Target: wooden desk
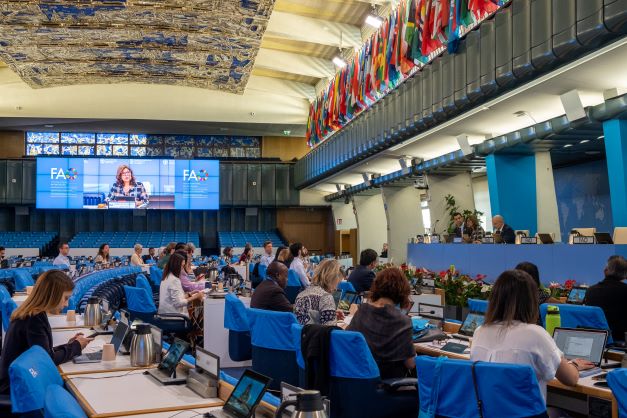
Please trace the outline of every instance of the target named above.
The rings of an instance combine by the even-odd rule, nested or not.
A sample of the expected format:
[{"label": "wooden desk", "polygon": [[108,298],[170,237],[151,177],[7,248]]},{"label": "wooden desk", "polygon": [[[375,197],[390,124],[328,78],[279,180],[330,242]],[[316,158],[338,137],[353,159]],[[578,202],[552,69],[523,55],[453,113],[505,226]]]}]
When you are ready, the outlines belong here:
[{"label": "wooden desk", "polygon": [[12,298],[18,307],[30,296],[25,293],[18,293],[16,292]]},{"label": "wooden desk", "polygon": [[48,315],[48,320],[52,329],[63,329],[86,328],[91,328],[84,325],[83,316],[78,314],[76,316],[76,321],[72,322],[68,322],[65,313],[61,315]]},{"label": "wooden desk", "polygon": [[172,411],[195,410],[206,408],[222,406],[224,402],[219,398],[203,399],[184,385],[174,385],[166,386],[162,385],[150,376],[143,374],[142,369],[128,372],[121,372],[86,374],[70,376],[66,376],[66,386],[75,396],[89,417],[95,418],[114,417]]},{"label": "wooden desk", "polygon": [[[578,383],[575,387],[563,385],[556,379],[551,380],[547,385],[548,394],[557,392],[561,392],[571,397],[576,394],[603,399],[612,402],[612,418],[618,418],[618,404],[610,389],[606,388],[597,387],[593,385],[594,382],[591,377],[580,378]],[[431,343],[419,343],[414,344],[417,354],[422,355],[427,355],[436,357],[443,356],[450,358],[466,360],[470,360],[469,354],[459,354],[442,351],[438,345]],[[467,342],[452,339],[453,342],[459,342],[467,344]]]}]

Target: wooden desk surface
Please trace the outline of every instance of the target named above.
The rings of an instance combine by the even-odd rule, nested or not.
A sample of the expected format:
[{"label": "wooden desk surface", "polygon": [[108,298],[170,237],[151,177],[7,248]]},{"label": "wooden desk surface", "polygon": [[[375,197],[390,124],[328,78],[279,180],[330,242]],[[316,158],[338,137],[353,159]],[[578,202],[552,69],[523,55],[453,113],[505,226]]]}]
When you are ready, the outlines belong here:
[{"label": "wooden desk surface", "polygon": [[184,385],[172,385],[164,386],[151,376],[145,375],[143,370],[134,370],[126,372],[101,373],[66,376],[66,386],[75,396],[89,417],[97,418],[112,417],[173,411],[190,410],[222,406],[224,402],[220,398],[206,399],[199,396]]},{"label": "wooden desk surface", "polygon": [[78,314],[76,316],[76,321],[71,322],[67,321],[67,318],[65,314],[60,315],[48,315],[48,320],[52,329],[62,329],[85,328],[91,328],[85,326],[83,320],[83,316]]}]

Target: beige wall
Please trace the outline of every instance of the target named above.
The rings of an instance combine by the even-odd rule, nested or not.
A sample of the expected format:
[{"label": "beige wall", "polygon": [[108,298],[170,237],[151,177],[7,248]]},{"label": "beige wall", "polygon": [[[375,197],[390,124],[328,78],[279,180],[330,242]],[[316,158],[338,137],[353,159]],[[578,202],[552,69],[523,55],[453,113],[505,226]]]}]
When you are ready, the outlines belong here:
[{"label": "beige wall", "polygon": [[0,131],[0,158],[19,158],[24,156],[25,152],[25,146],[24,133],[20,131]]},{"label": "beige wall", "polygon": [[289,161],[295,158],[300,159],[311,149],[308,146],[305,138],[285,137],[263,137],[262,146],[262,158],[279,158],[283,161]]}]

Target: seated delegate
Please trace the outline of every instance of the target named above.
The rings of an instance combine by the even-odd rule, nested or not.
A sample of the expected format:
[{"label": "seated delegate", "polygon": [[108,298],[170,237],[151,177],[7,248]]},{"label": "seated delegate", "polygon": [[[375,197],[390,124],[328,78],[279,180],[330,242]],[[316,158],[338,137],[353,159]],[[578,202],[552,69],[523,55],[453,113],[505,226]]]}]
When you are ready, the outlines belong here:
[{"label": "seated delegate", "polygon": [[504,222],[504,218],[500,215],[495,215],[492,220],[493,228],[493,236],[500,236],[501,240],[501,243],[508,244],[515,244],[515,233],[513,229],[508,225]]},{"label": "seated delegate", "polygon": [[553,339],[543,328],[537,325],[539,312],[537,286],[529,274],[520,270],[510,270],[502,273],[495,282],[490,297],[484,324],[475,330],[471,348],[471,361],[522,364],[529,365],[534,370],[545,400],[547,392],[547,382],[556,378],[565,385],[573,386],[578,383],[579,371],[594,367],[591,362],[581,359],[567,361]]},{"label": "seated delegate", "polygon": [[341,272],[341,266],[337,260],[333,259],[325,259],[317,266],[312,280],[312,284],[296,296],[294,307],[294,312],[300,325],[312,324],[331,325],[336,325],[337,319],[343,319],[343,314],[337,311],[335,301],[332,294],[336,289],[343,276]]},{"label": "seated delegate", "polygon": [[284,290],[287,284],[288,270],[286,266],[280,262],[276,261],[269,264],[266,274],[266,279],[261,282],[255,290],[251,298],[250,307],[260,309],[284,312],[293,312],[293,306],[289,301]]},{"label": "seated delegate", "polygon": [[372,248],[361,251],[359,264],[355,268],[349,275],[348,279],[358,293],[369,291],[372,284],[375,278],[374,268],[377,266],[377,253]]},{"label": "seated delegate", "polygon": [[178,252],[174,252],[169,258],[168,264],[164,267],[162,281],[160,285],[159,302],[158,313],[163,314],[174,313],[183,315],[189,318],[189,313],[187,307],[190,302],[203,299],[204,293],[200,292],[194,293],[193,295],[187,296],[182,287],[180,277],[185,267],[187,261],[185,256]]},{"label": "seated delegate", "polygon": [[369,303],[362,303],[346,330],[361,332],[364,336],[375,360],[378,365],[382,379],[405,377],[415,375],[415,350],[412,340],[412,326],[411,319],[400,309],[408,309],[410,304],[409,297],[411,291],[408,281],[401,270],[395,267],[383,270],[378,273],[372,285]]},{"label": "seated delegate", "polygon": [[29,297],[13,312],[8,330],[4,340],[2,355],[0,359],[0,393],[9,393],[10,382],[9,375],[9,366],[15,359],[34,345],[39,345],[47,352],[56,365],[64,363],[81,354],[82,351],[92,339],[86,338],[83,333],[78,333],[65,344],[57,346],[53,346],[52,330],[47,317],[48,314],[57,314],[68,305],[68,301],[74,288],[74,283],[66,274],[59,270],[51,270],[42,274],[38,279]]},{"label": "seated delegate", "polygon": [[183,291],[188,293],[204,291],[205,287],[205,283],[204,276],[200,275],[197,279],[192,268],[192,257],[189,252],[180,250],[175,253],[177,253],[184,257],[186,261],[182,270],[179,277]]},{"label": "seated delegate", "polygon": [[616,255],[610,257],[604,270],[604,279],[600,282],[590,287],[587,291],[584,300],[584,305],[596,306],[600,307],[604,312],[609,326],[611,330],[614,341],[625,341],[625,334],[627,331],[627,285],[624,281],[627,277],[627,260],[621,256]]}]

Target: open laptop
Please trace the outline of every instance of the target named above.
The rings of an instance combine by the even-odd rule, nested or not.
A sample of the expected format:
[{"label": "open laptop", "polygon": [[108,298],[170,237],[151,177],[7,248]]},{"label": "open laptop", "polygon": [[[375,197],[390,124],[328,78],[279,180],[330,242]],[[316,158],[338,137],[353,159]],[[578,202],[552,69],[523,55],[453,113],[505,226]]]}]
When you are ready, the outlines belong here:
[{"label": "open laptop", "polygon": [[[111,340],[111,344],[113,344],[115,353],[117,354],[124,339],[127,333],[128,329],[128,325],[122,322],[119,322],[114,332]],[[102,350],[98,351],[99,352],[86,353],[76,357],[72,361],[77,364],[90,363],[96,363],[102,361]]]},{"label": "open laptop", "polygon": [[485,318],[485,314],[482,312],[470,312],[467,316],[459,330],[457,334],[453,334],[453,337],[458,339],[467,340],[474,335],[475,330],[484,323]]},{"label": "open laptop", "polygon": [[256,406],[258,405],[267,389],[271,379],[254,371],[247,369],[240,379],[222,408],[210,412],[205,416],[217,418],[248,418],[252,417]]},{"label": "open laptop", "polygon": [[605,330],[562,328],[559,327],[554,329],[553,338],[558,348],[563,352],[566,359],[571,360],[579,358],[587,360],[594,364],[596,367],[590,370],[581,371],[579,376],[589,376],[601,371],[600,367],[609,332]]},{"label": "open laptop", "polygon": [[588,288],[586,287],[573,287],[570,291],[566,301],[566,303],[571,304],[575,304],[582,305]]},{"label": "open laptop", "polygon": [[430,323],[439,329],[443,329],[442,328],[444,320],[444,310],[443,306],[423,303],[418,303],[418,311],[412,310],[411,313],[416,313],[423,318],[428,319]]},{"label": "open laptop", "polygon": [[553,244],[554,242],[552,237],[551,234],[545,233],[539,233],[537,234],[538,238],[542,244]]},{"label": "open laptop", "polygon": [[348,313],[351,305],[356,302],[358,296],[356,292],[348,291],[335,291],[333,296],[336,303],[336,308],[344,312],[344,313]]},{"label": "open laptop", "polygon": [[170,346],[166,354],[157,368],[148,370],[148,374],[150,375],[164,385],[185,384],[187,379],[187,376],[179,377],[176,376],[176,368],[185,353],[189,347],[189,343],[180,339],[175,338],[173,343]]},{"label": "open laptop", "polygon": [[605,232],[596,232],[595,234],[594,232],[595,239],[597,244],[612,244],[614,243],[612,237],[609,233]]}]

